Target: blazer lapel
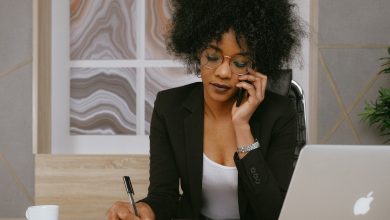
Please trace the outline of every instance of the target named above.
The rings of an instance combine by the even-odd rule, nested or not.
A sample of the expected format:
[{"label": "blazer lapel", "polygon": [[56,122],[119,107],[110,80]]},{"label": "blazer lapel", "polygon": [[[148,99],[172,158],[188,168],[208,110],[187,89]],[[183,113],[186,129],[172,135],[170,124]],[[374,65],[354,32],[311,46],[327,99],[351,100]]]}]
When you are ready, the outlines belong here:
[{"label": "blazer lapel", "polygon": [[192,202],[194,214],[197,215],[200,213],[202,181],[203,159],[203,149],[204,113],[203,86],[199,86],[194,89],[187,99],[183,104],[186,109],[190,112],[188,116],[184,119],[185,148],[186,154],[187,168],[187,172],[189,180],[189,185],[191,201]]}]

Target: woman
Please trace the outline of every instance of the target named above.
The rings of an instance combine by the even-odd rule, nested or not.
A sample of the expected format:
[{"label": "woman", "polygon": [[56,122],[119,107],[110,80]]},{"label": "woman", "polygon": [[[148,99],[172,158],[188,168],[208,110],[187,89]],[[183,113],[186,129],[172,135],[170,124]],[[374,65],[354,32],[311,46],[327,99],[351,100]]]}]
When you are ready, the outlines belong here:
[{"label": "woman", "polygon": [[[150,184],[147,197],[136,204],[140,218],[135,216],[128,202],[116,202],[108,212],[108,219],[168,219],[177,218],[200,219],[277,219],[286,193],[293,169],[293,158],[296,141],[296,113],[292,104],[288,98],[266,91],[267,77],[277,78],[280,70],[291,61],[294,53],[298,47],[302,32],[293,11],[294,7],[288,0],[213,0],[209,1],[187,0],[176,0],[172,2],[173,10],[171,31],[168,40],[168,47],[172,53],[186,62],[189,70],[200,74],[203,83],[196,83],[158,93],[152,117],[150,137]],[[238,101],[237,95],[240,89],[244,89],[243,100]],[[183,193],[179,194],[179,184]]]}]

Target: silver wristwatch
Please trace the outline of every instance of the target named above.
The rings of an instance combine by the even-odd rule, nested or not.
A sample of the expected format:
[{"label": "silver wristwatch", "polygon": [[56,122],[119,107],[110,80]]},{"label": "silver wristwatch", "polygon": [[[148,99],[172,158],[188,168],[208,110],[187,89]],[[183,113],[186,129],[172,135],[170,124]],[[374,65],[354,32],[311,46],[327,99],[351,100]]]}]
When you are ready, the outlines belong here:
[{"label": "silver wristwatch", "polygon": [[246,153],[255,149],[256,149],[260,147],[260,145],[257,139],[254,140],[256,141],[252,144],[247,146],[239,147],[238,146],[237,152],[240,153]]}]

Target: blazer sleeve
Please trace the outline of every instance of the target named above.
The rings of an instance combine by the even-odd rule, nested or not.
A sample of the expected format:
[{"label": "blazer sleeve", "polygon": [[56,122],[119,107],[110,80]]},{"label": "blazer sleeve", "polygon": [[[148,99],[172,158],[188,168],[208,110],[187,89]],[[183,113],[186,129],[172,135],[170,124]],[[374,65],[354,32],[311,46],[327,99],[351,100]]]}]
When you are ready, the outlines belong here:
[{"label": "blazer sleeve", "polygon": [[160,93],[158,93],[155,103],[151,121],[150,136],[150,175],[149,179],[150,183],[147,197],[137,202],[144,202],[151,206],[157,219],[170,219],[175,216],[179,197],[179,193],[178,189],[179,179],[178,172],[175,163],[174,155],[170,143],[166,127],[166,122],[160,109],[162,103]]},{"label": "blazer sleeve", "polygon": [[238,171],[239,181],[239,185],[243,190],[246,197],[256,218],[254,219],[278,219],[284,199],[293,171],[294,152],[296,143],[297,121],[297,115],[292,101],[290,101],[280,117],[275,122],[271,129],[272,129],[270,140],[266,156],[262,154],[263,148],[261,147],[250,152],[241,159],[235,153],[234,158]]}]

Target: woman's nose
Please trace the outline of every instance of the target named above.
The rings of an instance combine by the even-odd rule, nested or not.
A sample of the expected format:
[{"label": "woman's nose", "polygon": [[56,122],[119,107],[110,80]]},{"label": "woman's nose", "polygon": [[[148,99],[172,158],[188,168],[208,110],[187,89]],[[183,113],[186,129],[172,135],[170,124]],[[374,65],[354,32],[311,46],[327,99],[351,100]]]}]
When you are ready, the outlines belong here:
[{"label": "woman's nose", "polygon": [[230,78],[232,73],[231,72],[230,63],[228,59],[225,59],[215,71],[215,74],[221,78]]}]

